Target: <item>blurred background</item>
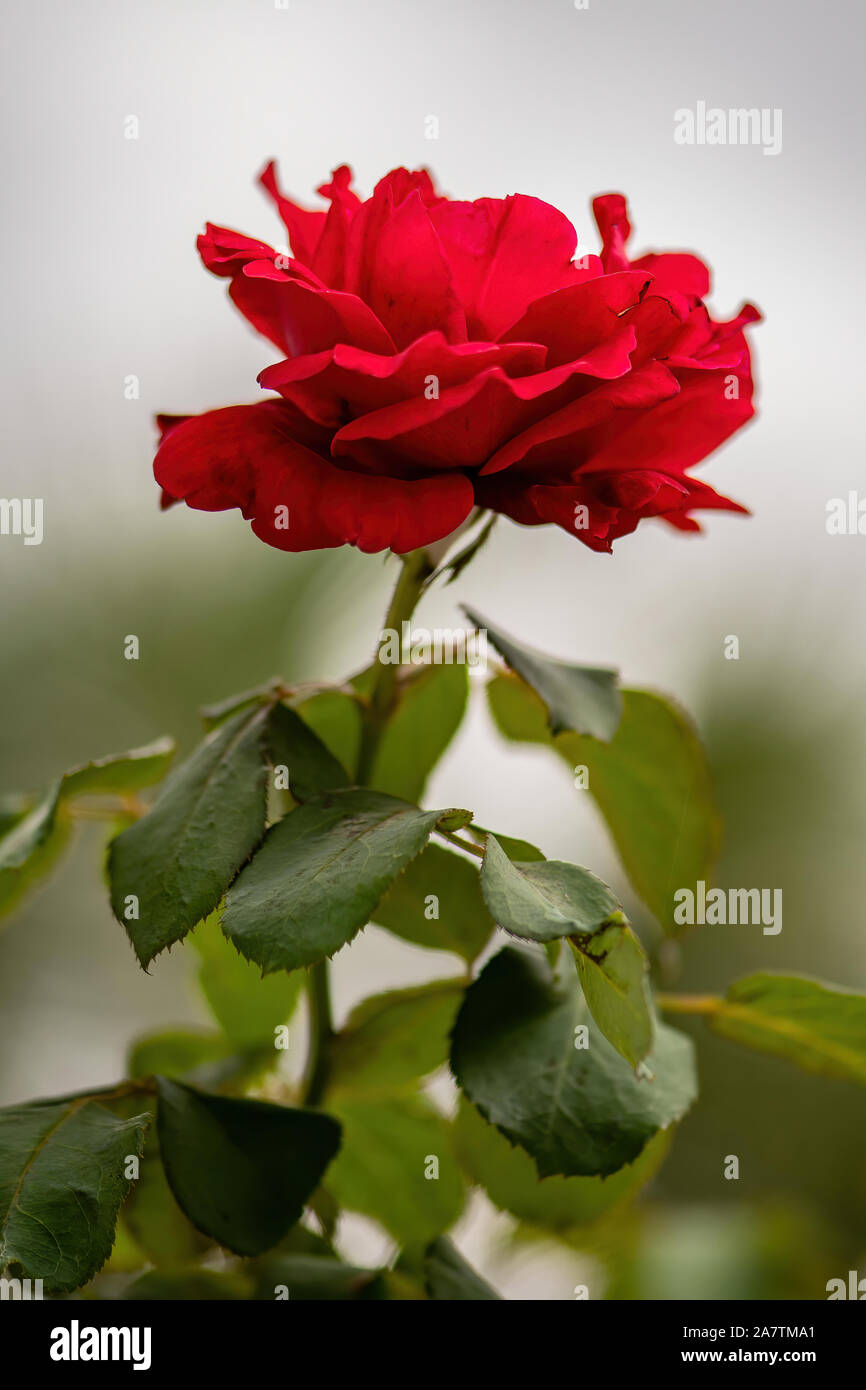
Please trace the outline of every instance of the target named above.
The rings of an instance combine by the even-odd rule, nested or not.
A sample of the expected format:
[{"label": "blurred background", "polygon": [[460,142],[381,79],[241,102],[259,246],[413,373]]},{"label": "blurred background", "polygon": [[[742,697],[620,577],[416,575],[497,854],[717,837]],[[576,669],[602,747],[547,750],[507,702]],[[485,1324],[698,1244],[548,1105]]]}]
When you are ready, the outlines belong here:
[{"label": "blurred background", "polygon": [[[292,557],[263,547],[236,513],[159,512],[151,470],[154,412],[191,412],[256,398],[255,374],[276,356],[230,308],[222,285],[200,269],[193,242],[206,218],[278,243],[282,228],[253,181],[267,158],[278,157],[284,185],[303,202],[336,164],[350,161],[363,191],[395,165],[429,166],[452,197],[532,193],[565,210],[586,250],[598,249],[588,206],[593,194],[621,189],[631,201],[634,250],[693,248],[714,267],[713,308],[726,317],[749,297],[767,317],[756,333],[760,418],[703,467],[708,481],[751,507],[752,518],[710,514],[704,537],[682,537],[649,522],[604,558],[557,530],[531,531],[501,521],[487,548],[456,585],[425,600],[424,625],[455,626],[461,600],[552,654],[619,667],[627,683],[670,691],[695,714],[709,749],[727,833],[718,882],[783,888],[784,931],[696,929],[672,964],[678,989],[716,992],[751,969],[800,970],[866,990],[863,695],[866,537],[827,535],[824,508],[863,479],[861,77],[863,10],[852,0],[816,8],[805,0],[589,0],[472,0],[368,0],[152,0],[146,5],[46,0],[38,8],[6,5],[8,56],[4,92],[4,443],[0,495],[45,498],[44,544],[0,536],[0,792],[36,791],[67,766],[171,733],[188,749],[198,732],[195,708],[280,673],[286,680],[341,677],[369,660],[394,568],[352,551]],[[568,1299],[580,1280],[613,1297],[823,1297],[827,1279],[866,1268],[866,1094],[716,1040],[695,1023],[703,1093],[646,1199],[626,1223],[576,1249],[532,1240],[478,1198],[459,1229],[460,1246],[510,1298]],[[130,1038],[159,1026],[207,1020],[192,984],[192,951],[177,950],[144,975],[109,911],[98,868],[104,829],[85,825],[65,863],[0,933],[0,1105],[117,1079]],[[641,919],[601,825],[552,756],[499,740],[478,689],[469,719],[432,780],[429,804],[473,806],[477,820],[595,869]],[[448,973],[447,961],[372,929],[334,964],[338,1015],[367,992]],[[675,145],[674,111],[697,104],[782,108],[783,150]],[[346,1246],[361,1259],[382,1254],[383,1234],[350,1218]],[[722,1179],[723,1155],[740,1155],[740,1181]],[[125,635],[140,637],[140,661],[123,659]],[[723,658],[726,636],[739,637],[739,661]],[[424,138],[427,116],[439,118],[438,140]]]}]

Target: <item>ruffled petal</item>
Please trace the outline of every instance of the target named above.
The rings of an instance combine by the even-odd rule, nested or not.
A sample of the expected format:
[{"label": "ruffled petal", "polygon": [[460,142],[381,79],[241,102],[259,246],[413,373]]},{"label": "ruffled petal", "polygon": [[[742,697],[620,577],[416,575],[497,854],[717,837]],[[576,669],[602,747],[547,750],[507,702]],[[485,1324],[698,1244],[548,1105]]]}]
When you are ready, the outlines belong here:
[{"label": "ruffled petal", "polygon": [[468,336],[495,340],[520,318],[534,299],[570,284],[580,274],[571,263],[578,242],[575,230],[564,214],[539,199],[522,195],[512,195],[504,199],[483,198],[473,202],[443,201],[430,209],[430,219],[436,229],[453,272],[458,294],[466,312]]},{"label": "ruffled petal", "polygon": [[464,521],[475,502],[470,481],[459,472],[409,480],[368,476],[340,468],[295,438],[297,421],[291,407],[273,400],[249,406],[228,407],[185,420],[167,431],[154,462],[155,478],[170,496],[194,508],[211,511],[238,507],[258,537],[279,549],[295,552],[352,544],[368,553],[390,548],[401,554],[444,537]]},{"label": "ruffled petal", "polygon": [[326,352],[291,358],[265,369],[258,378],[262,387],[279,393],[318,420],[337,430],[349,420],[398,403],[412,403],[421,422],[430,414],[430,402],[454,386],[465,384],[495,365],[511,376],[525,376],[544,368],[546,352],[543,346],[531,343],[495,344],[469,343],[451,344],[439,330],[424,335],[398,354],[383,355],[340,344]]}]

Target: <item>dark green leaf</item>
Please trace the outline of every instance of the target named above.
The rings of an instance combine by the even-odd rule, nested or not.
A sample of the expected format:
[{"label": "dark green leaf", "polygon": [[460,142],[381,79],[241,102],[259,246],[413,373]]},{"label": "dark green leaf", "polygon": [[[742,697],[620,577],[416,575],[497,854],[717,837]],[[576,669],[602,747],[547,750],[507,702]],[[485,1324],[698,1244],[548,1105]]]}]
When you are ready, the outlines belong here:
[{"label": "dark green leaf", "polygon": [[0,1111],[0,1269],[12,1262],[20,1263],[26,1277],[43,1280],[47,1292],[68,1292],[87,1282],[101,1268],[111,1253],[118,1210],[130,1185],[124,1174],[129,1157],[141,1155],[149,1115],[141,1114],[123,1120],[106,1108],[112,1092],[64,1097]]},{"label": "dark green leaf", "polygon": [[275,1254],[259,1262],[256,1268],[258,1299],[287,1299],[291,1301],[327,1300],[332,1301],[365,1300],[380,1300],[388,1297],[382,1271],[366,1269],[346,1264],[334,1256],[297,1253],[299,1254]]},{"label": "dark green leaf", "polygon": [[535,691],[546,707],[550,730],[555,734],[568,730],[609,741],[616,732],[622,713],[622,697],[618,687],[618,674],[615,670],[577,666],[547,656],[515,641],[472,610],[465,608],[466,615],[477,627],[486,631],[490,640],[511,668]]},{"label": "dark green leaf", "polygon": [[463,1098],[457,1117],[455,1135],[461,1163],[473,1182],[483,1188],[495,1206],[532,1225],[560,1232],[586,1226],[624,1205],[650,1181],[660,1166],[669,1148],[672,1130],[659,1131],[647,1144],[635,1161],[607,1177],[572,1177],[550,1176],[540,1181],[533,1161],[523,1149],[513,1145],[469,1103]]},{"label": "dark green leaf", "polygon": [[375,910],[374,920],[401,938],[426,948],[452,951],[471,964],[485,946],[494,928],[494,923],[487,910],[481,893],[478,869],[462,856],[430,843],[394,882]]},{"label": "dark green leaf", "polygon": [[543,955],[521,948],[506,947],[486,967],[467,993],[452,1035],[452,1069],[465,1094],[512,1142],[521,1144],[534,1158],[540,1175],[607,1175],[634,1160],[654,1133],[679,1119],[694,1099],[696,1087],[691,1040],[667,1028],[659,1026],[655,1045],[638,1077],[594,1025],[575,976],[569,971],[555,977]]},{"label": "dark green leaf", "polygon": [[138,1179],[134,1181],[121,1213],[121,1223],[130,1233],[140,1249],[152,1263],[161,1267],[183,1264],[199,1257],[210,1244],[209,1240],[193,1227],[178,1205],[167,1183],[160,1155],[157,1130],[153,1125],[148,1131]]},{"label": "dark green leaf", "polygon": [[123,1299],[137,1302],[142,1301],[239,1301],[251,1298],[251,1283],[247,1271],[225,1271],[208,1269],[193,1265],[182,1269],[160,1269],[148,1271],[130,1284],[123,1293]]},{"label": "dark green leaf", "polygon": [[[180,939],[215,908],[230,881],[261,839],[265,827],[267,775],[264,744],[268,708],[256,705],[225,722],[200,745],[190,758],[170,774],[153,809],[111,843],[109,863],[114,914],[126,929],[142,965],[147,966],[158,953]],[[138,916],[127,916],[131,899]]]},{"label": "dark green leaf", "polygon": [[165,1078],[157,1078],[159,1142],[166,1174],[175,1198],[194,1226],[239,1255],[257,1255],[276,1245],[298,1218],[340,1145],[340,1126],[327,1115],[282,1107],[255,1100],[235,1099],[200,1092]]},{"label": "dark green leaf", "polygon": [[218,921],[218,914],[214,913],[196,927],[190,939],[201,956],[199,982],[214,1016],[235,1049],[243,1051],[275,1046],[276,1030],[293,1016],[304,982],[303,971],[279,972],[263,977],[259,968],[244,959],[222,933]]},{"label": "dark green leaf", "polygon": [[271,828],[260,851],[240,875],[227,896],[222,929],[246,958],[256,961],[266,974],[276,970],[291,970],[329,956],[346,944],[370,919],[386,889],[421,849],[443,812],[422,810],[376,791],[352,788],[312,799]]},{"label": "dark green leaf", "polygon": [[500,1295],[478,1275],[463,1257],[450,1240],[445,1237],[439,1237],[427,1247],[424,1264],[426,1289],[430,1298],[439,1301],[500,1301]]},{"label": "dark green leaf", "polygon": [[511,740],[540,742],[552,747],[572,770],[584,766],[588,771],[588,789],[606,822],[633,887],[669,934],[683,930],[674,923],[674,892],[681,887],[709,880],[718,847],[719,827],[705,755],[691,723],[677,706],[657,695],[635,690],[623,690],[623,718],[610,745],[569,733],[551,739],[545,727],[542,706],[523,685],[513,679],[500,677],[487,686],[492,711],[502,733]]},{"label": "dark green leaf", "polygon": [[804,976],[761,973],[742,978],[730,987],[725,998],[717,1001],[706,1017],[714,1031],[738,1043],[788,1060],[811,1072],[866,1084],[866,995],[847,991]]},{"label": "dark green leaf", "polygon": [[[401,1244],[425,1243],[451,1226],[459,1217],[463,1203],[463,1186],[454,1154],[451,1127],[422,1097],[396,1095],[375,1100],[340,1095],[328,1100],[328,1106],[343,1124],[343,1146],[327,1177],[327,1186],[341,1206],[371,1217],[385,1227]],[[438,1161],[438,1177],[434,1177],[434,1160]]]},{"label": "dark green leaf", "polygon": [[361,1093],[403,1086],[425,1076],[447,1062],[449,1036],[466,983],[458,979],[440,981],[370,997],[354,1009],[344,1027],[332,1042],[328,1091],[342,1090],[355,1097]]},{"label": "dark green leaf", "polygon": [[316,734],[294,710],[283,704],[276,704],[270,712],[267,737],[270,760],[273,767],[285,766],[288,770],[289,789],[296,800],[303,802],[315,794],[346,786],[349,780],[346,771]]}]

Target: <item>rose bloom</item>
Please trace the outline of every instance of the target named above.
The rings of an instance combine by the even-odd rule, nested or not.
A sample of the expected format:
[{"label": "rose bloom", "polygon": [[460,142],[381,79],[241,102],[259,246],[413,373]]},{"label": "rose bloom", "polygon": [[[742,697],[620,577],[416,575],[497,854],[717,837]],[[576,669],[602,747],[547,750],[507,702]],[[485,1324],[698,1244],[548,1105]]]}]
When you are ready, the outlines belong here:
[{"label": "rose bloom", "polygon": [[761,316],[748,304],[729,322],[715,322],[705,305],[710,273],[696,255],[656,252],[631,260],[626,249],[631,229],[624,197],[611,193],[593,201],[603,249],[575,260],[577,234],[564,214],[531,195],[458,201],[439,195],[427,172],[391,171],[364,202],[352,189],[352,171],[342,165],[320,189],[328,210],[308,210],[282,194],[271,163],[260,177],[289,234],[291,254],[210,223],[197,244],[206,268],[227,280],[234,305],[281,354],[257,379],[270,397],[193,416],[160,416],[162,439],[154,464],[165,506],[179,499],[203,511],[239,507],[260,539],[289,552],[352,544],[367,552],[412,550],[448,536],[478,506],[527,525],[554,523],[601,552],[647,517],[658,517],[683,531],[697,531],[696,509],[745,510],[688,472],[751,418],[753,387],[745,328]]}]

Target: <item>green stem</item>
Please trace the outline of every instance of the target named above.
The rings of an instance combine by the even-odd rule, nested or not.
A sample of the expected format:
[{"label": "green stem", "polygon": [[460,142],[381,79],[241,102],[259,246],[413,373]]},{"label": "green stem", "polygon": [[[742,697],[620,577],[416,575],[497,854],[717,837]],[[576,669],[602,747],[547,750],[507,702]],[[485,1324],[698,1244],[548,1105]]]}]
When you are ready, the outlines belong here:
[{"label": "green stem", "polygon": [[[393,705],[399,667],[399,663],[382,663],[377,654],[375,679],[363,720],[357,779],[359,785],[368,785],[371,776],[379,743]],[[417,550],[402,557],[402,569],[384,620],[384,630],[396,631],[400,640],[403,622],[410,620],[433,569],[425,550]]]},{"label": "green stem", "polygon": [[436,828],[435,833],[440,837],[478,858],[483,860],[485,856],[485,850],[474,843],[470,842],[451,832]]},{"label": "green stem", "polygon": [[709,1015],[718,1011],[722,1005],[723,1001],[720,997],[708,995],[684,995],[657,993],[654,998],[657,1006],[664,1011],[669,1013]]},{"label": "green stem", "polygon": [[[327,1081],[330,1045],[334,1034],[331,1006],[328,959],[323,959],[310,969],[306,985],[309,1016],[309,1045],[302,1090],[304,1105],[315,1106],[321,1101]],[[379,662],[377,653],[377,669],[368,703],[364,710],[357,779],[358,785],[368,785],[379,744],[393,706],[399,664]],[[402,557],[401,571],[384,622],[384,627],[401,633],[402,622],[410,620],[433,569],[425,551],[417,550]]]},{"label": "green stem", "polygon": [[323,1096],[327,1080],[330,1044],[334,1033],[332,1018],[330,995],[329,962],[325,957],[310,968],[306,985],[309,1016],[308,1022],[309,1036],[309,1046],[303,1083],[303,1103],[308,1106],[316,1106]]}]

